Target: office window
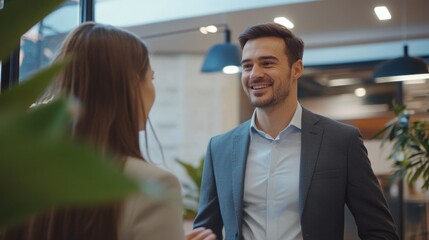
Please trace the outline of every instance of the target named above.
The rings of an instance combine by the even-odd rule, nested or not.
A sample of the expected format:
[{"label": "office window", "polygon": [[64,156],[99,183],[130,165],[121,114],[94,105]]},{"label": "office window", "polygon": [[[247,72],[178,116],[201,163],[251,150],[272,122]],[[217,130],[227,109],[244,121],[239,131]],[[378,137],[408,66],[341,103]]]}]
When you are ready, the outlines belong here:
[{"label": "office window", "polygon": [[50,14],[24,34],[21,39],[20,60],[20,69],[19,74],[20,82],[26,79],[30,75],[48,64],[54,59],[56,52],[67,34],[79,24],[79,1],[73,0],[67,0],[60,7]]}]

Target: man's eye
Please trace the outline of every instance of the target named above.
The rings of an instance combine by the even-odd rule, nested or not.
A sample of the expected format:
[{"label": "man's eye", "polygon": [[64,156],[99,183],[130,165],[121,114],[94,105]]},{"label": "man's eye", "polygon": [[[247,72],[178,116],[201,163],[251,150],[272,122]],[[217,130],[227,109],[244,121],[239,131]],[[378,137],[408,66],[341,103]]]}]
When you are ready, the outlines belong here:
[{"label": "man's eye", "polygon": [[274,64],[274,62],[268,61],[267,62],[263,62],[262,65],[265,66],[270,66]]},{"label": "man's eye", "polygon": [[252,65],[250,64],[246,64],[242,66],[243,70],[250,70],[252,67]]}]

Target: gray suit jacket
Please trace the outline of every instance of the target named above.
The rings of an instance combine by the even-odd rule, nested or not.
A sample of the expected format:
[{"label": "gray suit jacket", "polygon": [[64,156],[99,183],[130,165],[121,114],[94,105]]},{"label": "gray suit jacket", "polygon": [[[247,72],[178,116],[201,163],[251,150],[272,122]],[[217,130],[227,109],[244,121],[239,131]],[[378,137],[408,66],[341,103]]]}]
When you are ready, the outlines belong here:
[{"label": "gray suit jacket", "polygon": [[[396,233],[393,220],[388,210],[386,202],[377,180],[371,168],[366,149],[363,144],[359,131],[354,127],[340,123],[312,113],[303,108],[302,123],[302,138],[299,189],[299,200],[302,235],[305,240],[338,240],[343,239],[344,229],[344,206],[347,205],[354,217],[358,228],[359,236],[363,239],[400,239]],[[242,239],[243,195],[244,180],[250,136],[250,120],[228,132],[212,138],[209,143],[205,159],[199,210],[194,223],[194,227],[202,226],[212,229],[219,239],[222,239],[222,228],[224,227],[226,239]]]}]

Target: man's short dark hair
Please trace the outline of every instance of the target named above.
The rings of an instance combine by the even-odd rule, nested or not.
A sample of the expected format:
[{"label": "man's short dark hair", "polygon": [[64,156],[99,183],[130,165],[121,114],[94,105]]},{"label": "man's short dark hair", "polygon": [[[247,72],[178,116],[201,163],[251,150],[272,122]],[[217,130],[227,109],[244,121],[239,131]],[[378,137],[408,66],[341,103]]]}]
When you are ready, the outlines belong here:
[{"label": "man's short dark hair", "polygon": [[285,46],[285,53],[289,60],[289,64],[291,65],[298,60],[303,58],[303,54],[304,44],[302,40],[294,35],[291,31],[282,25],[274,23],[265,23],[252,26],[248,28],[239,35],[239,40],[242,50],[247,41],[259,38],[266,37],[278,37],[284,40]]}]

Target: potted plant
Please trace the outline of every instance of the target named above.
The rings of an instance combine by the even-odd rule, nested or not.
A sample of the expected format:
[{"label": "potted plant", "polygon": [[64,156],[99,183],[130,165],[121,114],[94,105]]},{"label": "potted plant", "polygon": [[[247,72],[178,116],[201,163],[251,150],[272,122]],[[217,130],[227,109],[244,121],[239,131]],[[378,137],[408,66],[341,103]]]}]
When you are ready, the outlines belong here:
[{"label": "potted plant", "polygon": [[429,190],[429,119],[417,120],[412,120],[410,112],[406,110],[406,106],[404,105],[393,104],[396,117],[386,124],[386,127],[376,134],[374,138],[382,138],[381,144],[383,145],[386,141],[392,142],[393,146],[388,159],[393,161],[394,165],[394,172],[392,177],[392,181],[398,178],[405,180],[412,189],[415,183],[419,179],[423,180],[422,190]]}]

